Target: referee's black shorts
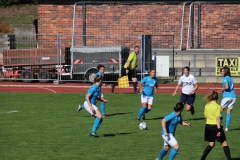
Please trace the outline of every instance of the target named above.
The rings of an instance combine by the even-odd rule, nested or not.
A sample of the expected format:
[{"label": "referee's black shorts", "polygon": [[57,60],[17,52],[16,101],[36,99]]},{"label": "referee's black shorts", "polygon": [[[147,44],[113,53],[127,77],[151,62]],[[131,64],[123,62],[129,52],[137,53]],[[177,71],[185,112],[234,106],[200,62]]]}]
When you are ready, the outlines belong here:
[{"label": "referee's black shorts", "polygon": [[221,132],[220,136],[217,136],[218,130],[217,125],[214,125],[206,124],[205,129],[205,134],[204,139],[205,137],[205,141],[211,142],[215,142],[215,140],[216,140],[221,143],[225,141],[226,141],[226,137],[222,126],[221,127]]},{"label": "referee's black shorts", "polygon": [[[132,78],[137,78],[136,75],[136,69],[130,70],[129,68],[128,77],[128,78],[130,82]],[[125,76],[126,74],[126,68],[124,68],[123,71],[122,75]]]}]

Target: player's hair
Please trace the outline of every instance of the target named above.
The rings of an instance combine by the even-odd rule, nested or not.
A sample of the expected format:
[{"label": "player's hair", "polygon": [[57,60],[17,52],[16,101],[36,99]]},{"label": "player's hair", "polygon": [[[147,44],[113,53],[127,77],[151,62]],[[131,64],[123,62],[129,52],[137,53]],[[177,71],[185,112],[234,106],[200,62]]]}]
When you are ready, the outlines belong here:
[{"label": "player's hair", "polygon": [[150,72],[154,70],[155,71],[157,70],[155,68],[151,68],[150,71]]},{"label": "player's hair", "polygon": [[101,68],[105,68],[104,65],[100,64],[97,66],[97,69],[100,70]]},{"label": "player's hair", "polygon": [[98,76],[97,75],[94,79],[94,83],[100,82],[102,79],[102,77]]},{"label": "player's hair", "polygon": [[135,47],[134,45],[134,49],[137,48],[138,48],[140,47],[136,45]]},{"label": "player's hair", "polygon": [[180,111],[184,109],[184,104],[181,102],[179,102],[175,105],[174,110],[176,112]]},{"label": "player's hair", "polygon": [[231,76],[230,69],[229,67],[225,66],[222,68],[221,67],[221,71],[224,70],[224,76]]},{"label": "player's hair", "polygon": [[207,99],[208,102],[210,102],[214,100],[216,100],[217,102],[218,98],[218,93],[216,91],[212,90],[208,95],[206,95],[204,99]]},{"label": "player's hair", "polygon": [[186,66],[182,69],[184,72],[184,69],[188,69],[186,70],[190,71],[190,68],[187,66]]}]

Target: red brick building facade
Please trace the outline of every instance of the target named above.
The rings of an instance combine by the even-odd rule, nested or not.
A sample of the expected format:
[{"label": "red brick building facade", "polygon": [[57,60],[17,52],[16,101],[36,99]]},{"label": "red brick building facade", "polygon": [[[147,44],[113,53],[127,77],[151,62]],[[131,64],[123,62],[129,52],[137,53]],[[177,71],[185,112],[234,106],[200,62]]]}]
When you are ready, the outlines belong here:
[{"label": "red brick building facade", "polygon": [[[239,44],[240,34],[239,30],[240,26],[240,4],[201,3],[200,5],[196,3],[184,3],[184,1],[177,1],[173,3],[149,2],[147,3],[140,3],[136,4],[128,3],[86,3],[84,8],[80,3],[76,8],[76,17],[74,31],[74,45],[123,45],[132,46],[141,42],[138,37],[144,34],[159,35],[174,35],[175,48],[182,49],[196,48],[205,49],[239,49]],[[61,34],[61,43],[63,47],[68,47],[72,45],[73,14],[75,1],[70,0],[66,2],[60,1],[53,1],[49,4],[43,0],[39,2],[38,11],[38,34]],[[167,36],[157,36],[153,38],[153,47],[162,49],[171,48],[170,44],[173,37]],[[87,36],[85,42],[82,34]],[[49,37],[46,36],[44,40],[48,41]]]}]

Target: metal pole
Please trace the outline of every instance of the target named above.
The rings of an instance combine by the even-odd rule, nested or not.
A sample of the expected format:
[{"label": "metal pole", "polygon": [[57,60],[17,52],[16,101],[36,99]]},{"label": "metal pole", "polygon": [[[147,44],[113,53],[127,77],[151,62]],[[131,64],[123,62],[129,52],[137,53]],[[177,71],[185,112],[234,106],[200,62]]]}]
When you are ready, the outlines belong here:
[{"label": "metal pole", "polygon": [[83,46],[86,46],[86,4],[84,3],[82,3],[82,17],[83,23],[82,30],[83,36],[82,34],[83,38],[82,36],[83,40]]},{"label": "metal pole", "polygon": [[201,40],[200,41],[201,36],[200,38],[201,34],[200,36],[201,21],[201,5],[199,2],[198,7],[198,26],[197,33],[198,31],[197,35],[198,33],[197,40],[197,48],[200,48],[200,44]]},{"label": "metal pole", "polygon": [[173,36],[173,40],[172,44],[173,48],[173,56],[172,60],[173,58],[172,62],[173,66],[172,64],[172,70],[173,82],[174,80],[174,75],[175,77],[174,72],[174,34]]}]

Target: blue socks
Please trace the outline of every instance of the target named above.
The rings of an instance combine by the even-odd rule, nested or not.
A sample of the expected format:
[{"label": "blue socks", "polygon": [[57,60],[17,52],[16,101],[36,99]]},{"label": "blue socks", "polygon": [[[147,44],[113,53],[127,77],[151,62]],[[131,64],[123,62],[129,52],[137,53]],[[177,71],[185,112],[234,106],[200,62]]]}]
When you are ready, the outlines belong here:
[{"label": "blue socks", "polygon": [[145,113],[151,112],[149,111],[152,109],[147,108],[145,109]]},{"label": "blue socks", "polygon": [[91,132],[96,132],[97,130],[100,126],[102,122],[102,118],[96,117],[94,122],[93,127]]},{"label": "blue socks", "polygon": [[178,152],[178,150],[174,148],[172,148],[170,153],[169,160],[173,160]]},{"label": "blue socks", "polygon": [[224,116],[224,112],[220,112],[220,124],[221,124]]},{"label": "blue socks", "polygon": [[138,119],[140,119],[141,118],[144,113],[145,115],[145,110],[148,108],[141,106],[143,107],[139,110],[138,115]]},{"label": "blue socks", "polygon": [[81,106],[82,110],[83,109],[85,108],[83,103]]},{"label": "blue socks", "polygon": [[105,106],[106,108],[105,103],[101,103],[101,107],[102,115],[105,116]]},{"label": "blue socks", "polygon": [[226,119],[226,127],[224,128],[229,128],[229,126],[231,119],[231,114],[227,114]]},{"label": "blue socks", "polygon": [[166,155],[168,151],[164,150],[164,149],[163,147],[160,151],[158,158],[158,160],[162,160],[162,158]]}]

